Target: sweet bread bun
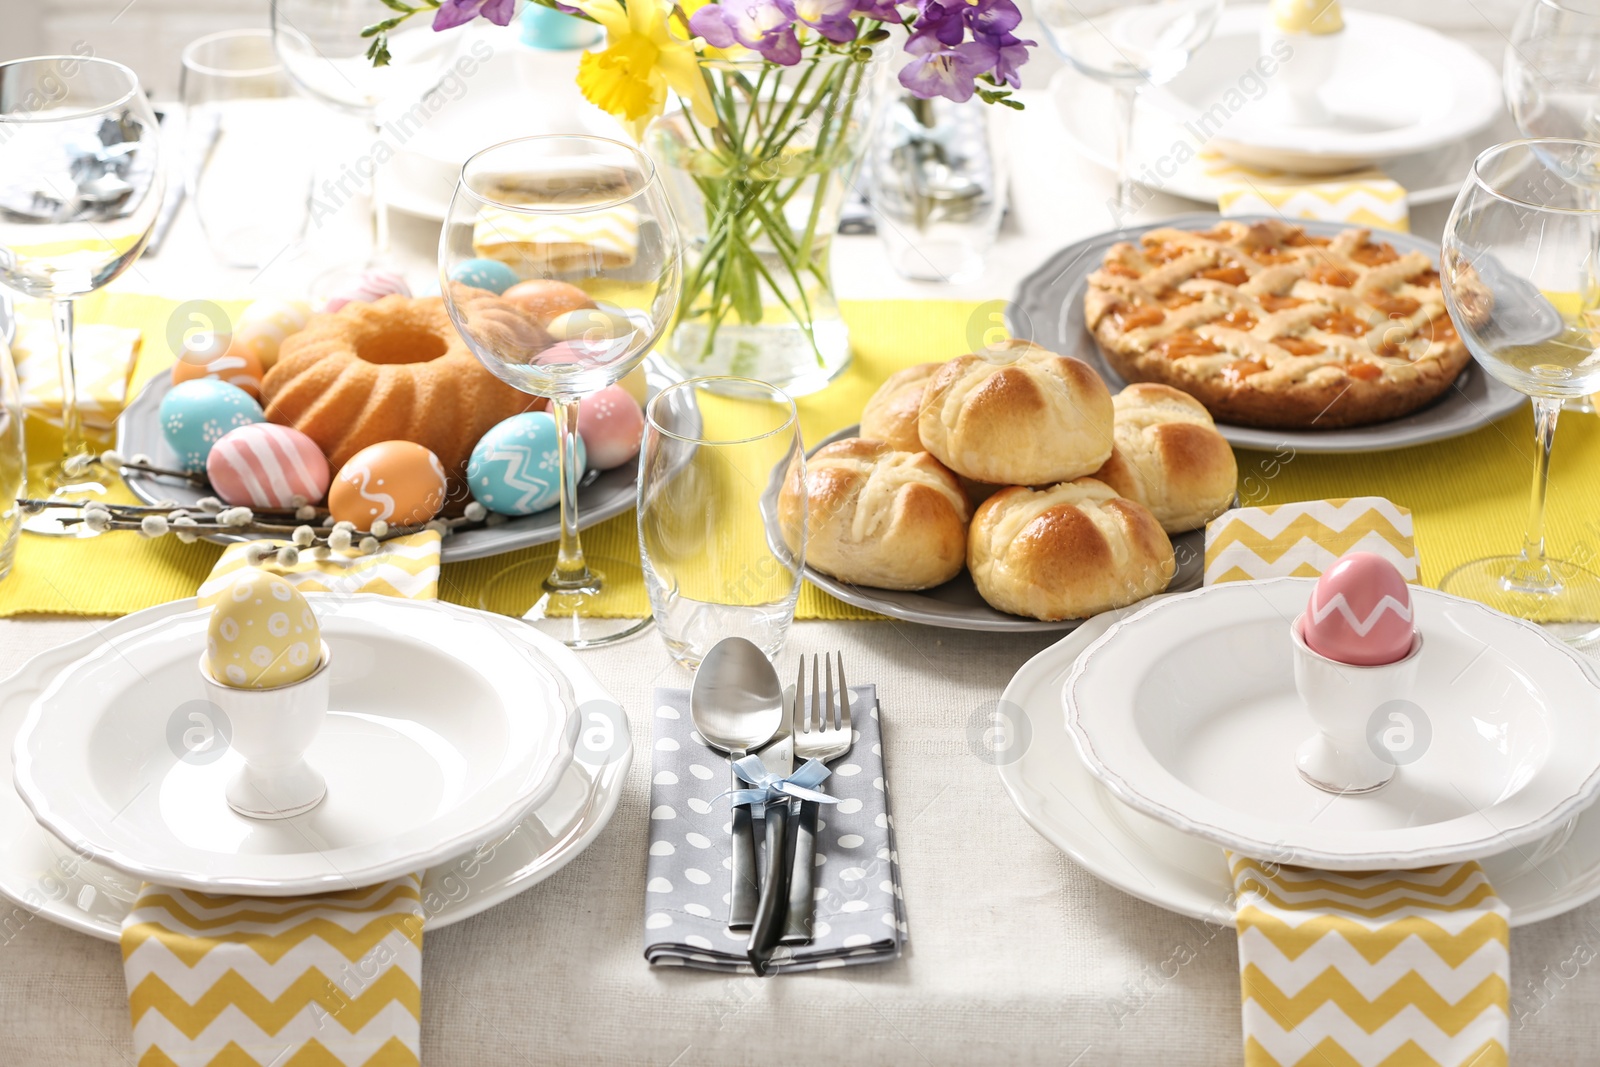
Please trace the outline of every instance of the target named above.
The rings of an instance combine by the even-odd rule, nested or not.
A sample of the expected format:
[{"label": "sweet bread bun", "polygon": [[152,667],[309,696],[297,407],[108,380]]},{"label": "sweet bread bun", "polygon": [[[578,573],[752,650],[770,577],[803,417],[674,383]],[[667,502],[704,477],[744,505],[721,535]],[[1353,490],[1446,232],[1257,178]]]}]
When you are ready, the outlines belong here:
[{"label": "sweet bread bun", "polygon": [[1113,444],[1113,407],[1107,386],[1087,364],[1052,353],[1028,342],[1010,341],[949,361],[927,385],[919,421],[919,436],[924,447],[953,471],[977,481],[1005,485],[1050,485],[1093,473],[1110,457]]},{"label": "sweet bread bun", "polygon": [[887,378],[864,406],[860,423],[860,435],[865,438],[882,441],[901,451],[924,451],[919,432],[919,424],[926,385],[944,364],[936,362],[916,365],[896,372]]},{"label": "sweet bread bun", "polygon": [[1142,383],[1129,386],[1114,397],[1115,417],[1114,428],[1115,448],[1111,457],[1093,477],[1109,485],[1121,495],[1147,506],[1169,535],[1199,528],[1231,506],[1236,493],[1237,467],[1231,446],[1214,427],[1213,419],[1201,403],[1181,390],[1161,384]]},{"label": "sweet bread bun", "polygon": [[955,476],[926,452],[899,451],[880,441],[849,437],[821,448],[808,459],[804,473],[806,497],[802,502],[796,469],[785,482],[779,498],[780,524],[795,551],[794,531],[806,530],[805,563],[844,582],[890,589],[913,590],[934,587],[958,575],[964,563],[970,505]]},{"label": "sweet bread bun", "polygon": [[1117,495],[1108,485],[1088,477],[1039,490],[1013,486],[994,495],[978,508],[968,536],[967,562],[976,586],[983,599],[999,610],[1049,621],[1086,617],[1136,602],[1166,589],[1176,569],[1172,544],[1146,506]]}]

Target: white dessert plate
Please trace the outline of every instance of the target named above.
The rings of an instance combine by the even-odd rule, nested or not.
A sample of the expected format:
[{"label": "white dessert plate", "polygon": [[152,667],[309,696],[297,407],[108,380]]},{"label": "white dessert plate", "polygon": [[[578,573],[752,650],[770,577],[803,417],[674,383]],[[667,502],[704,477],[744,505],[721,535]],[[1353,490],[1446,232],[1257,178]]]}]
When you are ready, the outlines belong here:
[{"label": "white dessert plate", "polygon": [[1084,652],[1061,690],[1067,725],[1089,770],[1122,802],[1181,831],[1247,855],[1333,870],[1412,868],[1479,858],[1544,838],[1592,803],[1600,783],[1600,689],[1579,657],[1536,626],[1474,603],[1419,586],[1412,591],[1417,627],[1425,639],[1414,690],[1402,705],[1379,707],[1370,730],[1381,736],[1392,729],[1404,755],[1395,778],[1378,791],[1358,796],[1329,794],[1306,783],[1295,769],[1294,750],[1316,730],[1296,691],[1289,629],[1316,584],[1309,578],[1283,578],[1259,582],[1234,582],[1161,599],[1120,621]]},{"label": "white dessert plate", "polygon": [[[422,885],[423,904],[429,930],[451,925],[497,905],[551,876],[584,850],[607,825],[617,806],[632,757],[630,732],[621,709],[571,653],[528,626],[513,632],[555,659],[570,680],[579,707],[606,716],[606,725],[586,720],[575,758],[551,796],[508,833],[427,868]],[[7,778],[0,790],[0,893],[35,916],[113,943],[142,881],[71,850],[37,823]],[[64,668],[110,640],[195,608],[194,599],[171,602],[102,624],[96,633],[35,656],[0,684],[0,745],[9,749],[31,704]]]},{"label": "white dessert plate", "polygon": [[12,747],[16,790],[43,826],[80,853],[147,881],[204,891],[279,896],[363,886],[427,868],[510,830],[555,791],[574,754],[579,722],[572,683],[544,650],[513,634],[518,623],[451,605],[369,595],[327,596],[313,600],[333,659],[329,715],[306,759],[327,778],[327,798],[304,815],[277,821],[252,820],[232,812],[221,791],[241,758],[223,745],[203,745],[203,733],[226,734],[226,717],[205,699],[196,664],[205,644],[209,610],[193,609],[110,639],[59,672],[31,707]]},{"label": "white dessert plate", "polygon": [[1289,122],[1273,78],[1260,75],[1260,36],[1268,17],[1266,5],[1251,5],[1226,9],[1208,43],[1196,52],[1188,66],[1169,83],[1146,94],[1148,109],[1160,112],[1190,133],[1186,139],[1193,148],[1197,139],[1242,162],[1306,174],[1333,173],[1451,145],[1486,128],[1502,111],[1500,80],[1494,67],[1465,45],[1412,22],[1386,15],[1346,9],[1337,62],[1319,97],[1332,120],[1308,127]]},{"label": "white dessert plate", "polygon": [[[846,603],[904,621],[943,628],[997,632],[1032,632],[1069,631],[1083,624],[1083,619],[1049,622],[1005,613],[986,604],[965,568],[956,578],[932,589],[916,591],[891,590],[848,583],[821,572],[807,564],[803,571],[808,581]],[[1169,588],[1175,591],[1198,589],[1204,573],[1204,530],[1197,530],[1172,537],[1177,569]],[[859,435],[858,423],[830,435],[809,451],[807,455],[834,441]]]},{"label": "white dessert plate", "polygon": [[[996,711],[1004,717],[1009,747],[994,754],[1002,785],[1022,816],[1042,837],[1096,877],[1127,894],[1177,914],[1227,926],[1234,922],[1233,884],[1222,849],[1133,810],[1113,797],[1085,767],[1066,729],[1060,706],[1061,685],[1073,670],[1080,654],[1134,608],[1097,617],[1028,661],[1008,684]],[[1488,856],[1480,861],[1500,898],[1508,905],[1512,926],[1522,926],[1561,915],[1600,897],[1600,810],[1591,808],[1540,841]]]}]

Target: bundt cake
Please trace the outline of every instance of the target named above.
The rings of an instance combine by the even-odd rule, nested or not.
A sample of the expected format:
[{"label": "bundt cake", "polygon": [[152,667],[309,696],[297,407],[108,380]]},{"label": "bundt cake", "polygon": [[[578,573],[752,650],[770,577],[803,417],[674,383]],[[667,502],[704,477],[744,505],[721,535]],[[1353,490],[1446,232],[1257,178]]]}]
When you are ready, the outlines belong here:
[{"label": "bundt cake", "polygon": [[336,313],[314,315],[305,328],[284,340],[277,363],[264,379],[262,389],[268,421],[294,427],[308,435],[325,453],[335,471],[362,448],[387,440],[408,440],[431,450],[455,478],[463,478],[473,447],[490,428],[513,415],[542,408],[544,401],[511,388],[486,370],[462,341],[440,298],[411,298],[392,294],[372,303],[350,303]]}]

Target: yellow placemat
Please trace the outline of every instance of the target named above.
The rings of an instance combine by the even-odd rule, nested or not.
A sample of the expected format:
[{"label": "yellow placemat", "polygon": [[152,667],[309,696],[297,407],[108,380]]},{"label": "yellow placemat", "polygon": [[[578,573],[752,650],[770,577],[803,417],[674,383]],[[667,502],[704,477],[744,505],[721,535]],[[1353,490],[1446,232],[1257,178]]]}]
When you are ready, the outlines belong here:
[{"label": "yellow placemat", "polygon": [[[1356,455],[1308,455],[1286,447],[1273,452],[1239,451],[1240,496],[1249,505],[1372,495],[1386,497],[1413,512],[1424,584],[1435,585],[1449,569],[1477,557],[1520,549],[1534,454],[1531,418],[1526,410],[1454,440],[1393,452]],[[116,534],[85,542],[62,542],[24,535],[12,576],[0,581],[0,616],[36,612],[119,614],[193,594],[222,551],[204,543],[183,546],[170,537],[149,542],[133,534]],[[949,358],[998,339],[1001,302],[879,301],[843,303],[856,354],[850,369],[829,389],[800,401],[803,431],[809,443],[855,421],[872,390],[892,371],[918,362]],[[1568,413],[1561,422],[1553,463],[1547,537],[1553,555],[1593,564],[1600,553],[1600,418]],[[135,388],[170,363],[165,324],[179,304],[157,298],[111,295],[88,298],[80,308],[82,319],[140,327],[147,340],[134,376]],[[475,606],[492,581],[500,591],[535,599],[540,568],[497,579],[510,563],[554,561],[554,545],[482,560],[445,564],[439,581],[442,599]],[[631,511],[585,531],[583,544],[591,555],[637,560],[635,519]],[[796,614],[801,618],[851,619],[872,617],[805,585]],[[643,588],[635,586],[615,597],[617,614],[648,612]],[[32,427],[29,447],[42,457],[46,445],[35,438],[46,430]],[[232,315],[239,305],[222,305]]]}]

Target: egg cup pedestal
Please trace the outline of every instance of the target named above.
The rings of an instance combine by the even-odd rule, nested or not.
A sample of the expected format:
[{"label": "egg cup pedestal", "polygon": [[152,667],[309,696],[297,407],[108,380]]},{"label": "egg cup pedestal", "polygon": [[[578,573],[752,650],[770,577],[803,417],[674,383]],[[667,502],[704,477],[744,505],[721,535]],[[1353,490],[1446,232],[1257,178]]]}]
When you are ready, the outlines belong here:
[{"label": "egg cup pedestal", "polygon": [[1413,690],[1423,639],[1414,633],[1409,653],[1397,662],[1374,666],[1350,665],[1316,653],[1304,640],[1301,615],[1291,625],[1296,689],[1320,731],[1301,744],[1296,753],[1296,768],[1303,779],[1320,790],[1342,795],[1359,794],[1378,790],[1395,776],[1397,765],[1379,755],[1368,735],[1368,726],[1374,712],[1385,703],[1408,698]]},{"label": "egg cup pedestal", "polygon": [[312,674],[299,681],[272,688],[240,688],[220,683],[210,674],[204,653],[199,666],[210,700],[220,708],[230,731],[230,744],[245,760],[224,789],[227,802],[236,813],[251,818],[269,820],[289,818],[315,808],[327,794],[324,776],[303,759],[324,723],[328,711],[331,655],[325,642],[320,643],[320,664]]},{"label": "egg cup pedestal", "polygon": [[[1280,62],[1271,93],[1285,121],[1294,126],[1326,126],[1332,123],[1333,115],[1321,99],[1321,91],[1333,76],[1343,48],[1344,30],[1328,33],[1288,32],[1270,24],[1261,31],[1261,56]],[[1289,53],[1288,58],[1280,58],[1280,42]]]}]

